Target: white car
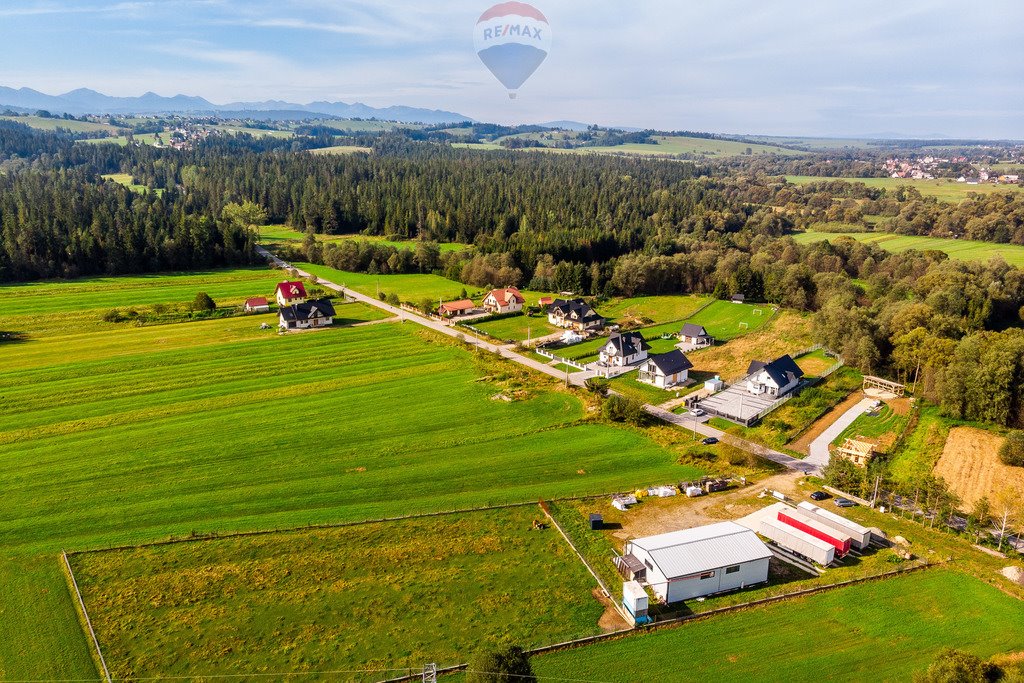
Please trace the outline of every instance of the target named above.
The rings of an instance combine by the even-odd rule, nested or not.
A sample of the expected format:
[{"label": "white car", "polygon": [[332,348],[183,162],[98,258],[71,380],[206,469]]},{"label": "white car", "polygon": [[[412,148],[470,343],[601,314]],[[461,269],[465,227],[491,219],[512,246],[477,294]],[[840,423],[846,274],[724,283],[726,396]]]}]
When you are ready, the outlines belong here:
[{"label": "white car", "polygon": [[690,411],[691,416],[700,417],[705,415],[705,411],[699,408],[695,408]]}]

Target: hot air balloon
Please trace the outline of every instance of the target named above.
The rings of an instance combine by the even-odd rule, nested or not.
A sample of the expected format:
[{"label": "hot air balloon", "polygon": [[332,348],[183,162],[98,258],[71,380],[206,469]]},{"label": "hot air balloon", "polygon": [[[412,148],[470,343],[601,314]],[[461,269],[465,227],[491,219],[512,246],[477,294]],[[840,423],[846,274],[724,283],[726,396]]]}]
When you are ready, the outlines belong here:
[{"label": "hot air balloon", "polygon": [[474,41],[478,56],[499,81],[508,89],[510,99],[516,99],[516,92],[537,69],[546,58],[551,44],[551,29],[544,15],[531,5],[520,2],[504,2],[494,6],[483,13],[476,24]]}]

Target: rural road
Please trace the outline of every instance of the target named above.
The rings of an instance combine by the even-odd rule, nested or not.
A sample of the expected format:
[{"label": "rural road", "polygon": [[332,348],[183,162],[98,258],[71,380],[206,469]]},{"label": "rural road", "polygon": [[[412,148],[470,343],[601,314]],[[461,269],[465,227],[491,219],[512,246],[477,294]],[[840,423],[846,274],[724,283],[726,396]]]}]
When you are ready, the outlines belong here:
[{"label": "rural road", "polygon": [[820,469],[824,468],[830,460],[829,445],[848,427],[853,423],[858,416],[864,413],[866,409],[874,403],[873,399],[868,398],[862,400],[848,410],[811,443],[809,450],[810,456],[804,461]]},{"label": "rural road", "polygon": [[[566,379],[565,373],[543,363],[515,352],[509,347],[490,343],[464,334],[442,323],[391,305],[376,298],[348,289],[317,276],[316,281],[322,286],[360,302],[382,309],[403,321],[407,320],[416,323],[453,338],[461,338],[468,343],[560,380]],[[809,460],[800,460],[758,444],[740,438],[709,426],[702,421],[679,415],[648,404],[644,409],[651,415],[683,429],[692,430],[705,437],[714,437],[723,442],[784,466],[789,469],[807,474],[816,474],[820,472],[819,466]],[[313,279],[314,275],[294,267],[258,245],[256,251],[278,268],[296,271],[302,278]],[[590,372],[581,372],[569,375],[569,382],[577,386],[582,386],[586,378],[596,373]]]}]

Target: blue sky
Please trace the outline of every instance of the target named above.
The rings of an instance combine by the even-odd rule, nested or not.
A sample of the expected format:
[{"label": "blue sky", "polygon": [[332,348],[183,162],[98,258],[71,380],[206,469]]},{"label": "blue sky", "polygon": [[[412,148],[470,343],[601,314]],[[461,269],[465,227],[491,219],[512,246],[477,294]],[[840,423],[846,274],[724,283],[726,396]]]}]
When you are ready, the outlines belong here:
[{"label": "blue sky", "polygon": [[660,0],[538,0],[532,3],[548,16],[554,40],[550,55],[513,103],[474,55],[472,31],[477,18],[492,2],[449,0],[440,3],[382,0],[5,0],[0,6],[0,85],[32,87],[53,94],[84,86],[119,96],[145,93],[201,95],[214,102],[269,99],[362,101],[375,106],[401,104],[453,110],[483,120],[513,123],[569,119],[606,124],[737,133],[832,135],[898,133],[902,134],[1024,138],[1024,4],[1016,0],[973,2],[938,0],[865,0],[843,3],[827,0],[672,2]]}]

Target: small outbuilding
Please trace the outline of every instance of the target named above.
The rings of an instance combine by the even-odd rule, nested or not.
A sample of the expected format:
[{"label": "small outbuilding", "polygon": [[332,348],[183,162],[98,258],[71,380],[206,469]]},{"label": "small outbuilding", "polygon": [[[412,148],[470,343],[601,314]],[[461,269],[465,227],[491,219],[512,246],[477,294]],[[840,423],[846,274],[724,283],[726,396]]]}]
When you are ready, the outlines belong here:
[{"label": "small outbuilding", "polygon": [[247,299],[244,305],[244,311],[247,313],[269,313],[270,309],[269,303],[266,297],[252,297]]},{"label": "small outbuilding", "polygon": [[446,318],[458,317],[470,314],[476,309],[476,304],[470,299],[458,300],[460,301],[446,302],[440,305],[438,310],[438,314]]},{"label": "small outbuilding", "polygon": [[732,303],[741,304],[745,303],[745,295],[741,293],[736,293],[731,298]]},{"label": "small outbuilding", "polygon": [[622,565],[637,567],[637,560],[644,568],[642,579],[663,602],[670,603],[748,587],[768,581],[769,562],[773,554],[754,532],[733,522],[722,522],[716,524],[636,539],[626,544]]},{"label": "small outbuilding", "polygon": [[698,325],[691,323],[685,323],[680,331],[679,336],[682,343],[694,349],[698,348],[702,348],[713,345],[714,339],[706,330],[703,326]]}]

